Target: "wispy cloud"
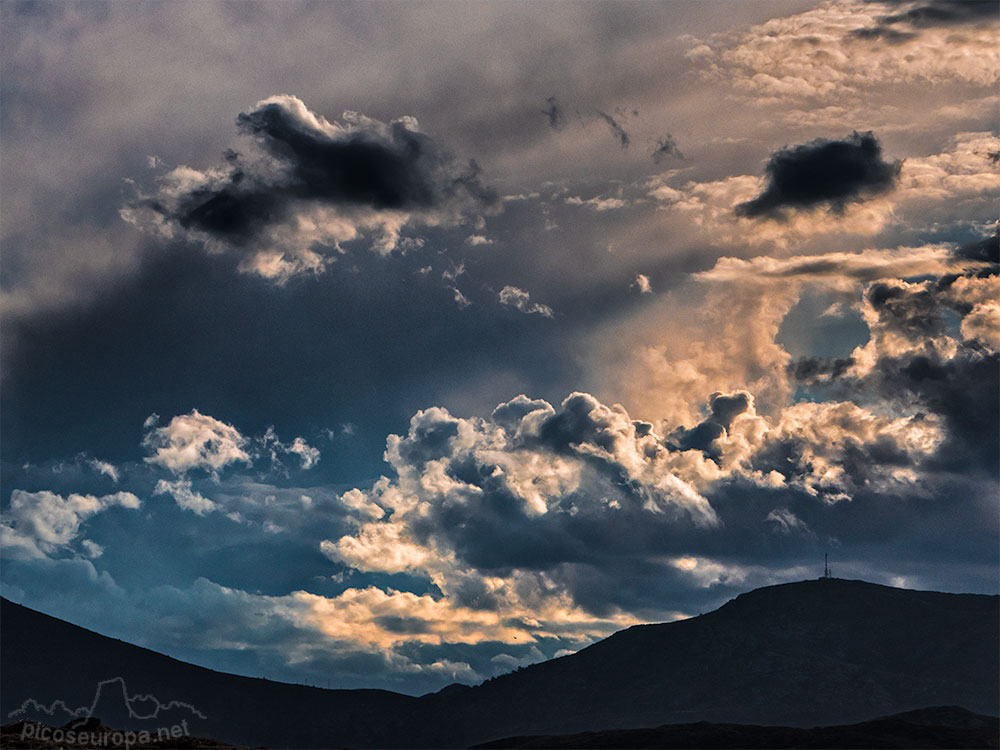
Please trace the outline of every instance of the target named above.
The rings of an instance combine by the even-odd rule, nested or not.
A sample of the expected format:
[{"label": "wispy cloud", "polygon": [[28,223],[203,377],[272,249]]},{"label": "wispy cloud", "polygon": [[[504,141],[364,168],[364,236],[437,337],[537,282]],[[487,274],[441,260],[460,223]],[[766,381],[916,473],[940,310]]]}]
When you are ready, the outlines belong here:
[{"label": "wispy cloud", "polygon": [[554,314],[551,308],[546,305],[530,301],[530,294],[527,292],[514,286],[508,285],[499,291],[498,298],[500,304],[507,306],[512,307],[525,314],[538,314],[548,318],[553,318]]}]

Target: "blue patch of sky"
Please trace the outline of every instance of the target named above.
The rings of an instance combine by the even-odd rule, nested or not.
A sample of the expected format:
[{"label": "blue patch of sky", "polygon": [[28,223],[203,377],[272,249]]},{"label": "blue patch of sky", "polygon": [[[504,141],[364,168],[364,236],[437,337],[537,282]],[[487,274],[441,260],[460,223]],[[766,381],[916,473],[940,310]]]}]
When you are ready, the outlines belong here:
[{"label": "blue patch of sky", "polygon": [[846,357],[858,346],[864,345],[869,337],[868,328],[858,311],[845,305],[839,305],[836,314],[824,314],[841,299],[825,293],[805,294],[783,320],[775,341],[795,357]]}]

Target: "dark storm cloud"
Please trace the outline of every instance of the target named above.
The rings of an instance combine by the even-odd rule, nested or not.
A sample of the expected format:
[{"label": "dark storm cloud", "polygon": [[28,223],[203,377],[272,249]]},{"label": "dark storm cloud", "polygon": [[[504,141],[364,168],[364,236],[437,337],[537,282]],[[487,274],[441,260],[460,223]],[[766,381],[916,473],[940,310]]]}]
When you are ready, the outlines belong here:
[{"label": "dark storm cloud", "polygon": [[925,28],[1000,20],[1000,8],[991,0],[932,0],[928,2],[909,3],[907,9],[879,18],[880,22],[884,24],[906,23],[918,28]]},{"label": "dark storm cloud", "polygon": [[932,354],[880,359],[874,380],[884,397],[891,399],[907,396],[930,411],[943,417],[947,426],[947,439],[936,454],[935,463],[944,470],[962,473],[984,473],[992,477],[997,477],[1000,451],[1000,436],[996,427],[1000,406],[1000,356],[974,345],[962,344],[956,356],[948,359]]},{"label": "dark storm cloud", "polygon": [[936,335],[944,332],[945,322],[942,316],[942,309],[932,289],[910,290],[893,283],[879,282],[871,285],[865,292],[865,298],[871,308],[877,312],[881,323],[895,332],[905,334],[909,339]]},{"label": "dark storm cloud", "polygon": [[552,129],[557,131],[561,130],[565,127],[567,120],[565,112],[560,105],[554,95],[546,98],[547,107],[541,111],[548,119],[549,125]]},{"label": "dark storm cloud", "polygon": [[849,32],[849,36],[860,39],[880,39],[890,43],[900,43],[914,39],[918,37],[917,33],[907,31],[903,31],[885,26],[874,26],[856,29]]},{"label": "dark storm cloud", "polygon": [[589,394],[575,393],[565,399],[560,409],[541,422],[537,434],[538,442],[555,450],[571,452],[577,446],[586,443],[591,443],[609,452],[614,452],[618,437],[612,429],[612,423],[608,416],[597,412],[596,408],[600,404]]},{"label": "dark storm cloud", "polygon": [[721,457],[721,452],[715,442],[725,434],[725,429],[720,425],[712,421],[705,421],[690,429],[679,428],[670,435],[667,444],[668,449],[680,451],[694,450],[701,451],[708,459],[717,460]]},{"label": "dark storm cloud", "polygon": [[266,229],[293,219],[296,213],[318,205],[345,209],[347,214],[357,210],[455,215],[498,209],[499,196],[479,179],[480,167],[472,160],[462,167],[430,137],[417,129],[414,119],[404,118],[385,124],[357,114],[345,113],[346,125],[333,125],[312,113],[295,97],[278,96],[262,101],[254,109],[237,116],[238,132],[253,139],[255,150],[249,157],[229,150],[224,156],[225,166],[177,189],[163,188],[157,195],[133,203],[130,209],[150,211],[161,216],[164,223],[195,231],[232,245],[246,245],[261,238]]},{"label": "dark storm cloud", "polygon": [[[905,9],[878,18],[876,25],[853,30],[849,32],[849,36],[862,39],[880,39],[892,43],[898,43],[918,38],[922,29],[986,23],[1000,21],[1000,8],[991,0],[931,0],[927,2],[899,2]],[[897,28],[901,25],[909,30]]]},{"label": "dark storm cloud", "polygon": [[709,416],[701,423],[690,429],[681,427],[671,433],[665,442],[665,446],[673,451],[699,450],[708,458],[718,461],[722,455],[717,441],[726,434],[734,418],[750,409],[751,398],[749,394],[741,391],[728,395],[716,392],[709,397]]},{"label": "dark storm cloud", "polygon": [[794,359],[789,364],[787,369],[790,376],[796,381],[802,383],[817,383],[837,379],[842,375],[854,364],[854,360],[850,358],[841,358],[806,356]]},{"label": "dark storm cloud", "polygon": [[901,167],[901,161],[889,162],[883,160],[881,146],[872,132],[860,133],[856,131],[850,136],[841,140],[817,139],[808,143],[780,150],[771,155],[766,165],[767,183],[764,191],[755,199],[738,205],[735,209],[737,215],[747,217],[781,217],[785,208],[809,208],[825,204],[835,211],[842,211],[848,203],[890,190],[897,181]]},{"label": "dark storm cloud", "polygon": [[[945,355],[938,347],[916,346],[904,353],[879,358],[870,376],[851,385],[872,392],[889,401],[907,401],[942,417],[947,427],[947,438],[935,458],[942,468],[952,471],[997,473],[1000,450],[1000,431],[997,427],[997,415],[1000,411],[1000,356],[978,339],[960,341],[953,355]],[[940,284],[917,291],[895,288],[885,284],[875,284],[865,297],[879,315],[879,323],[895,335],[921,341],[944,332],[944,312],[949,310],[965,317],[973,310],[974,305],[950,294],[950,284]]]},{"label": "dark storm cloud", "polygon": [[[889,355],[876,348],[876,359],[870,370],[860,375],[852,369],[856,363],[850,359],[822,358],[801,358],[789,364],[789,371],[801,384],[828,384],[832,395],[857,401],[893,404],[905,411],[934,414],[943,419],[944,441],[931,461],[939,468],[947,471],[996,475],[1000,441],[996,415],[1000,412],[1000,356],[985,343],[973,337],[956,341],[954,352],[930,343],[948,335],[948,315],[968,316],[977,305],[952,291],[958,276],[951,275],[935,283],[907,285],[901,282],[880,282],[869,285],[862,302],[878,316],[873,331],[880,340],[889,337],[896,343]],[[995,252],[995,237],[960,249],[968,257],[978,257],[979,252]],[[970,273],[964,280],[976,280],[982,274]]]},{"label": "dark storm cloud", "polygon": [[968,259],[988,262],[992,264],[1000,264],[1000,234],[994,233],[993,235],[984,239],[961,246],[954,253],[959,257]]},{"label": "dark storm cloud", "polygon": [[658,164],[669,157],[680,159],[685,159],[672,135],[668,133],[664,136],[658,139],[656,146],[652,154],[653,161]]},{"label": "dark storm cloud", "polygon": [[729,395],[717,392],[709,397],[710,420],[728,429],[735,417],[747,411],[750,405],[750,395],[745,392],[739,392]]},{"label": "dark storm cloud", "polygon": [[[479,170],[474,161],[464,170],[457,169],[452,160],[429,136],[415,129],[415,123],[405,120],[393,121],[385,133],[371,121],[361,120],[359,129],[345,133],[324,132],[305,120],[302,113],[292,111],[286,102],[269,102],[237,117],[239,131],[259,138],[264,148],[288,170],[290,176],[272,187],[297,199],[366,205],[378,209],[401,209],[430,208],[447,203],[463,192],[484,205],[493,205],[498,197],[478,181]],[[242,178],[239,169],[232,176]]]},{"label": "dark storm cloud", "polygon": [[464,193],[483,207],[496,206],[498,195],[479,181],[479,166],[471,160],[465,170],[458,170],[450,157],[427,136],[405,121],[394,121],[390,127],[390,135],[363,131],[339,137],[316,132],[278,103],[271,103],[249,113],[242,113],[237,120],[240,130],[260,137],[268,151],[292,170],[293,178],[284,188],[299,199],[367,205],[377,209],[404,210],[442,206]]},{"label": "dark storm cloud", "polygon": [[631,140],[629,135],[622,126],[616,119],[604,112],[600,111],[597,114],[609,127],[613,135],[623,150],[628,149]]}]

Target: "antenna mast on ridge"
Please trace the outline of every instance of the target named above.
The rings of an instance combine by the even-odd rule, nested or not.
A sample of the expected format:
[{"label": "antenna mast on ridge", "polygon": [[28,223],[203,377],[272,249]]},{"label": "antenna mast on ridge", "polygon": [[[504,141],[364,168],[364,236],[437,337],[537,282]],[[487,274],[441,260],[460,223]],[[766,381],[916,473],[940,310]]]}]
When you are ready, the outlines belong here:
[{"label": "antenna mast on ridge", "polygon": [[824,558],[824,573],[823,577],[827,579],[832,578],[831,573],[828,562],[828,553],[825,553]]}]

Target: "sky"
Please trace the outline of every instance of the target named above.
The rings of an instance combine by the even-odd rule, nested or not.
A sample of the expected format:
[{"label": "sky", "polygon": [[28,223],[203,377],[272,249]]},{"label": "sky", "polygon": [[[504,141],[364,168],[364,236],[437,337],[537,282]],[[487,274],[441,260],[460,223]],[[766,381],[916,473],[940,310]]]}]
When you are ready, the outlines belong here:
[{"label": "sky", "polygon": [[6,2],[1,3],[0,456],[0,590],[8,598],[82,626],[218,670],[332,687],[380,687],[418,695],[575,651],[628,625],[697,616],[754,587],[819,577],[827,553],[835,575],[910,588],[998,593],[998,193],[1000,181],[998,10],[994,1],[522,2]]}]

